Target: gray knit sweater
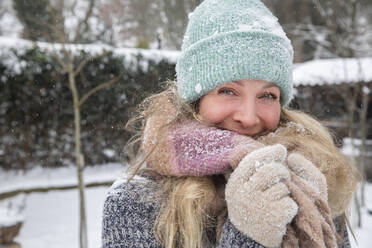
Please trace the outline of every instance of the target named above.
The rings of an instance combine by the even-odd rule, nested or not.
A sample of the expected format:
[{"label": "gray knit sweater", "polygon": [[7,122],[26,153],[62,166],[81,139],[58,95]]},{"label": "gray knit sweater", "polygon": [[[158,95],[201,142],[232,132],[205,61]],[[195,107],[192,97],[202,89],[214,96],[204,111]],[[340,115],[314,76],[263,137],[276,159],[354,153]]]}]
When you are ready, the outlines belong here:
[{"label": "gray knit sweater", "polygon": [[[159,211],[159,201],[154,193],[155,183],[150,179],[140,177],[127,183],[125,179],[117,180],[111,188],[108,194],[104,205],[102,237],[102,248],[158,248],[162,247],[155,239],[153,231],[154,222]],[[208,247],[251,248],[262,248],[264,247],[240,232],[234,227],[228,218],[222,229],[221,239],[216,243],[211,241]],[[346,248],[350,247],[347,231],[345,227],[344,234],[344,244],[339,247]],[[341,228],[339,218],[335,218],[335,222],[337,231]]]}]

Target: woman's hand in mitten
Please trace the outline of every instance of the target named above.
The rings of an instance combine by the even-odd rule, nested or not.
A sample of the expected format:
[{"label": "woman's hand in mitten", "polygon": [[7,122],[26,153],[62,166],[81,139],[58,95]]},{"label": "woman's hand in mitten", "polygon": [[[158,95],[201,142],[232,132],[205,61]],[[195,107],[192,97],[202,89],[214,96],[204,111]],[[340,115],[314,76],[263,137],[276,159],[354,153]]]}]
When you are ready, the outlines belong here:
[{"label": "woman's hand in mitten", "polygon": [[288,156],[287,161],[288,168],[294,173],[301,178],[305,180],[307,184],[309,184],[319,193],[321,198],[326,202],[328,198],[327,191],[327,185],[326,178],[314,164],[299,153],[293,153]]},{"label": "woman's hand in mitten", "polygon": [[236,228],[249,237],[261,244],[268,247],[279,247],[286,232],[286,225],[291,222],[298,210],[298,206],[289,195],[289,191],[286,185],[281,181],[290,179],[290,172],[284,165],[287,156],[287,152],[285,147],[281,145],[274,145],[258,149],[249,154],[241,161],[228,180],[225,191],[229,217]]}]

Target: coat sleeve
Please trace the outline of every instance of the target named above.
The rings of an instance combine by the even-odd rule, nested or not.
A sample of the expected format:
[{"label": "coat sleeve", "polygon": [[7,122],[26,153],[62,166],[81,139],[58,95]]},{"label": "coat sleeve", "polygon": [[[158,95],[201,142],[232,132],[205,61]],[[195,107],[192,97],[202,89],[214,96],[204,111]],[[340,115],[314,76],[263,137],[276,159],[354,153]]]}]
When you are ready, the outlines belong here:
[{"label": "coat sleeve", "polygon": [[[265,248],[265,247],[253,240],[243,234],[233,226],[233,225],[228,218],[223,226],[218,248],[225,248],[229,247],[234,248]],[[342,242],[339,246],[339,248],[351,248],[351,246],[346,225],[342,225],[342,217],[335,217],[334,221],[337,232],[343,234],[342,238]],[[341,232],[342,227],[345,229]]]},{"label": "coat sleeve", "polygon": [[[341,244],[339,244],[339,248],[351,248],[351,244],[350,242],[348,233],[346,224],[343,223],[343,219],[340,215],[339,217],[334,218],[334,221],[333,219],[336,229],[337,232],[340,236],[341,234]],[[342,229],[343,227],[343,231]]]},{"label": "coat sleeve", "polygon": [[143,198],[146,189],[144,185],[138,184],[132,182],[128,183],[124,182],[111,188],[104,203],[102,229],[102,248],[133,248],[144,247],[159,248],[161,247],[156,240],[153,233],[153,229],[157,208],[155,205],[148,201],[144,201]]},{"label": "coat sleeve", "polygon": [[218,247],[219,248],[266,248],[243,234],[233,226],[229,219],[227,219],[222,228],[221,236]]}]

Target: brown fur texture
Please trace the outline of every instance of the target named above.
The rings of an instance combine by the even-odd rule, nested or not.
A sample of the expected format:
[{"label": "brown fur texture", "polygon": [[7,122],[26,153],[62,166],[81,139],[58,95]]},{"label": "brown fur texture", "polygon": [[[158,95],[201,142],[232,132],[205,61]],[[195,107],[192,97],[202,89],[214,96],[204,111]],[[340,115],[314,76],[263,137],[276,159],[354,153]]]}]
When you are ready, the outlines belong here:
[{"label": "brown fur texture", "polygon": [[[321,153],[312,148],[313,143],[315,146],[317,142],[315,134],[303,127],[302,125],[291,122],[289,122],[280,127],[273,133],[259,138],[260,141],[267,145],[277,144],[281,144],[285,146],[290,154],[294,152],[301,154],[312,162],[326,178],[328,193],[328,204],[331,210],[332,217],[336,217],[342,215],[347,209],[356,186],[356,177],[351,167],[346,163],[341,163],[338,161],[334,161],[330,155],[334,151],[325,151]],[[339,152],[335,146],[335,152]]]},{"label": "brown fur texture", "polygon": [[335,227],[332,220],[329,208],[326,201],[308,184],[301,178],[292,172],[291,173],[291,179],[284,182],[290,191],[291,192],[291,196],[299,206],[298,212],[291,224],[287,228],[287,232],[283,239],[282,248],[310,247],[315,248],[337,248],[336,234]]},{"label": "brown fur texture", "polygon": [[[163,136],[160,135],[167,132],[168,128],[167,124],[171,123],[174,119],[175,113],[175,109],[167,98],[162,98],[159,102],[155,103],[160,107],[154,106],[153,107],[157,112],[151,115],[147,120],[143,134],[142,149],[150,154],[150,159],[147,161],[156,161],[156,170],[158,174],[167,175],[171,174],[170,168],[168,165],[170,162],[169,150],[168,152],[169,147]],[[147,164],[148,169],[152,169],[155,165]]]}]

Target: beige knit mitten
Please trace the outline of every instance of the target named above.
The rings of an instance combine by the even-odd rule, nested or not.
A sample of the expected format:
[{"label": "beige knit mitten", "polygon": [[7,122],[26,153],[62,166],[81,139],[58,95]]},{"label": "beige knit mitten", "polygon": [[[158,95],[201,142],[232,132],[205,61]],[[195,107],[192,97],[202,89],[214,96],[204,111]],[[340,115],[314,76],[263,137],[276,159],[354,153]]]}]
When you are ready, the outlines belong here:
[{"label": "beige knit mitten", "polygon": [[234,170],[229,179],[226,186],[225,192],[229,218],[235,227],[243,233],[257,242],[267,247],[279,247],[286,232],[286,225],[292,221],[298,211],[298,207],[291,197],[288,188],[282,181],[290,179],[290,171],[283,165],[286,161],[287,151],[285,147],[278,144],[258,149],[249,154],[239,163],[238,167]]},{"label": "beige knit mitten", "polygon": [[328,198],[327,189],[327,185],[326,178],[314,164],[299,153],[293,153],[288,156],[287,160],[287,164],[288,168],[298,176],[303,179],[304,179],[306,183],[310,185],[315,191],[319,193],[321,198],[326,202]]}]

